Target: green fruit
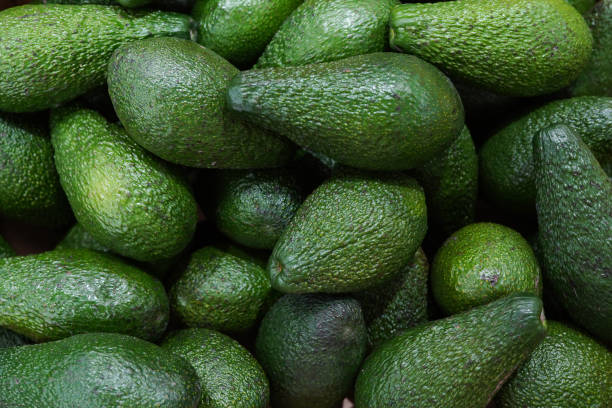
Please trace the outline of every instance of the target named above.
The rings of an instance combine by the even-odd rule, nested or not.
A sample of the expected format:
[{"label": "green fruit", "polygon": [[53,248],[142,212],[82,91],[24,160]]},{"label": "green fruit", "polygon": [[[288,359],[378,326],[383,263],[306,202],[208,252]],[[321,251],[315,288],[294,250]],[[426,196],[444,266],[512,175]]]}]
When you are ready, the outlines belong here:
[{"label": "green fruit", "polygon": [[1,236],[0,237],[0,258],[15,256],[15,252],[8,242]]},{"label": "green fruit", "polygon": [[92,237],[90,233],[85,230],[82,225],[77,223],[71,228],[63,239],[57,245],[54,249],[76,249],[83,248],[105,253],[112,252],[109,248],[101,244]]},{"label": "green fruit", "polygon": [[546,330],[541,301],[537,297],[522,295],[504,298],[460,314],[413,328],[386,342],[375,350],[365,361],[358,376],[355,387],[355,404],[361,408],[390,408],[397,407],[466,408],[485,407],[501,385],[546,335]]},{"label": "green fruit", "polygon": [[161,344],[161,347],[187,360],[195,369],[199,378],[202,392],[198,408],[267,408],[269,400],[269,384],[265,373],[255,358],[237,342],[226,335],[207,329],[187,329],[170,333]]},{"label": "green fruit", "polygon": [[228,106],[250,122],[284,135],[302,147],[326,155],[342,164],[362,168],[378,170],[400,170],[416,167],[447,148],[459,134],[463,126],[463,110],[460,99],[451,82],[434,67],[414,57],[395,53],[374,53],[336,61],[297,67],[282,67],[242,72],[231,81],[228,93]]},{"label": "green fruit", "polygon": [[195,371],[187,361],[151,343],[125,335],[106,333],[79,334],[62,340],[41,344],[10,348],[0,351],[0,402],[7,407],[63,408],[68,407],[91,408],[197,408],[200,395],[200,389]]},{"label": "green fruit", "polygon": [[8,328],[38,342],[59,339],[79,333],[94,332],[116,332],[152,340],[160,337],[167,327],[169,310],[168,299],[161,283],[151,276],[132,266],[126,264],[113,257],[84,249],[50,251],[41,254],[0,259],[0,312],[0,326]]},{"label": "green fruit", "polygon": [[498,408],[508,408],[523,407],[527,408],[544,407],[568,408],[585,407],[596,407],[603,408],[612,406],[612,395],[610,391],[610,369],[612,365],[612,354],[603,346],[581,332],[554,321],[547,321],[548,335],[535,349],[514,375],[501,389],[496,398]]},{"label": "green fruit", "polygon": [[213,247],[205,247],[193,253],[186,270],[170,290],[170,300],[172,309],[184,324],[191,327],[205,327],[227,332],[238,332],[248,330],[256,323],[266,299],[270,291],[270,283],[265,271],[254,261],[241,258],[219,250]]},{"label": "green fruit", "polygon": [[360,306],[356,300],[346,297],[335,297],[317,294],[315,295],[285,295],[274,304],[264,318],[259,329],[255,345],[256,355],[270,379],[271,391],[271,405],[275,408],[337,408],[352,386],[354,378],[366,352],[366,330]]},{"label": "green fruit", "polygon": [[155,38],[129,44],[118,49],[110,60],[108,78],[109,92],[116,112],[129,135],[141,146],[167,161],[193,167],[214,168],[252,168],[275,167],[281,165],[291,157],[293,150],[288,141],[276,135],[244,123],[231,113],[227,112],[225,94],[229,81],[240,72],[235,67],[213,52],[191,41],[174,38]]},{"label": "green fruit", "polygon": [[116,253],[142,261],[151,261],[169,258],[179,253],[191,240],[197,220],[197,205],[188,187],[181,177],[165,163],[149,154],[131,140],[121,127],[109,123],[98,113],[87,109],[66,108],[55,111],[52,116],[52,143],[55,150],[55,162],[61,182],[78,222],[102,245],[111,249]]},{"label": "green fruit", "polygon": [[287,66],[294,66],[338,60],[348,57],[384,51],[387,41],[387,30],[390,12],[393,6],[399,4],[399,0],[305,0],[282,24],[257,62],[256,68]]},{"label": "green fruit", "polygon": [[550,93],[562,89],[574,81],[589,60],[592,47],[592,37],[584,20],[574,7],[561,0],[458,0],[446,2],[405,4],[393,8],[390,23],[390,43],[393,48],[415,55],[435,65],[452,76],[497,93],[518,96],[531,96]]},{"label": "green fruit", "polygon": [[564,0],[578,10],[579,14],[584,14],[588,12],[594,5],[596,2],[596,0]]},{"label": "green fruit", "polygon": [[244,171],[228,171],[220,172],[214,179],[214,199],[211,217],[220,231],[234,241],[248,247],[260,249],[272,249],[281,234],[299,207],[304,198],[300,187],[294,177],[285,171],[263,170],[256,171],[246,170]]},{"label": "green fruit", "polygon": [[5,328],[0,327],[0,349],[25,345],[30,342],[24,337],[12,331]]},{"label": "green fruit", "polygon": [[395,336],[404,330],[427,321],[427,302],[429,263],[423,250],[419,248],[415,254],[413,260],[402,268],[398,275],[374,287],[361,292],[351,294],[360,302],[363,312],[368,334],[368,344],[370,349]]},{"label": "green fruit", "polygon": [[46,126],[40,123],[46,122],[46,117],[33,117],[22,115],[11,115],[0,112],[0,214],[8,218],[20,220],[32,224],[53,227],[57,227],[69,224],[72,219],[72,213],[60,184],[53,160],[53,151]]},{"label": "green fruit", "polygon": [[231,0],[198,0],[195,5],[192,14],[198,29],[197,42],[214,51],[232,63],[240,67],[247,67],[255,62],[285,20],[297,6],[301,4],[303,0],[243,0],[239,2]]},{"label": "green fruit", "polygon": [[535,208],[535,185],[532,141],[538,132],[550,126],[560,123],[564,123],[580,136],[602,164],[612,163],[612,98],[602,97],[578,97],[574,98],[554,101],[533,111],[505,127],[486,142],[480,151],[480,172],[482,189],[488,199],[499,207],[514,213],[523,214],[533,213]]},{"label": "green fruit", "polygon": [[490,223],[476,223],[464,227],[450,236],[436,254],[432,265],[431,278],[432,291],[437,304],[448,314],[455,314],[509,295],[515,293],[530,293],[541,297],[542,291],[540,268],[530,245],[518,232],[502,225]]},{"label": "green fruit", "polygon": [[543,257],[543,266],[556,297],[574,320],[596,336],[607,342],[612,342],[612,297],[608,296],[612,291],[612,281],[610,275],[612,258],[612,183],[588,148],[572,130],[562,124],[541,131],[534,140],[534,148],[536,191],[536,203],[541,250]]},{"label": "green fruit", "polygon": [[268,273],[274,288],[286,293],[329,292],[346,292],[366,289],[391,277],[409,263],[425,236],[427,225],[425,198],[421,187],[410,177],[398,174],[362,174],[347,171],[336,176],[320,185],[304,202],[278,240],[268,263]]},{"label": "green fruit", "polygon": [[56,106],[104,83],[108,61],[113,51],[121,45],[142,38],[161,36],[176,36],[189,38],[190,18],[182,14],[156,11],[130,11],[117,7],[98,5],[33,4],[9,8],[0,12],[0,104],[0,111],[23,112],[41,110]]}]

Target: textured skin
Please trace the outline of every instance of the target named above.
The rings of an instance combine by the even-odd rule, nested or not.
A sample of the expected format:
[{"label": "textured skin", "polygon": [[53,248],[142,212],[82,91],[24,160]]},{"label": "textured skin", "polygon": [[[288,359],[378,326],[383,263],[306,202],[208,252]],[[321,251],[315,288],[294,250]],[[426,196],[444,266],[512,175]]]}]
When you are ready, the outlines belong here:
[{"label": "textured skin", "polygon": [[25,345],[30,342],[24,337],[8,329],[0,327],[0,350],[4,348],[19,346]]},{"label": "textured skin", "polygon": [[562,0],[459,0],[450,2],[403,4],[393,9],[390,22],[390,43],[393,48],[421,57],[453,76],[497,93],[518,96],[532,96],[554,92],[567,86],[575,79],[588,61],[592,46],[592,37],[584,20],[574,7]]},{"label": "textured skin", "polygon": [[74,249],[83,248],[105,253],[112,252],[111,249],[101,244],[92,237],[90,233],[85,230],[81,225],[77,223],[71,228],[63,239],[57,245],[54,249]]},{"label": "textured skin", "polygon": [[459,96],[451,82],[434,67],[414,57],[395,53],[374,53],[336,61],[297,67],[282,67],[242,72],[231,81],[228,96],[229,107],[253,123],[278,132],[306,149],[323,154],[341,163],[354,167],[378,170],[402,170],[420,165],[449,146],[459,134],[463,126],[464,112]]},{"label": "textured skin", "polygon": [[596,0],[564,0],[578,10],[579,13],[584,14],[592,8],[596,2]]},{"label": "textured skin", "polygon": [[198,31],[197,42],[214,51],[235,65],[246,68],[254,63],[264,50],[283,22],[303,0],[204,0],[198,0],[191,14],[197,24]]},{"label": "textured skin", "polygon": [[177,36],[189,38],[190,17],[181,14],[157,11],[128,11],[119,7],[99,5],[86,5],[41,4],[13,7],[0,12],[0,110],[14,112],[36,111],[56,106],[104,83],[108,61],[113,51],[122,44],[153,36]]},{"label": "textured skin", "polygon": [[124,335],[108,333],[92,333],[78,335],[54,342],[11,348],[0,351],[0,406],[9,407],[65,408],[69,407],[92,408],[197,408],[201,390],[196,373],[187,361],[155,345],[139,339]]},{"label": "textured skin", "polygon": [[530,296],[513,296],[504,298],[461,314],[413,328],[388,341],[374,351],[366,360],[358,376],[355,387],[355,403],[358,408],[426,407],[431,408],[484,408],[502,384],[546,335],[542,305],[539,298]]},{"label": "textured skin", "polygon": [[435,157],[417,170],[418,178],[425,191],[429,218],[429,225],[446,237],[460,228],[473,222],[475,217],[475,209],[478,192],[478,158],[474,144],[468,129],[464,127],[458,138],[453,142],[449,148],[440,155]]},{"label": "textured skin", "polygon": [[361,292],[351,294],[361,303],[368,334],[368,346],[372,348],[393,337],[404,330],[427,321],[427,302],[429,263],[423,250],[419,248],[410,263],[403,267],[399,275],[377,286]]},{"label": "textured skin", "polygon": [[13,249],[8,243],[1,235],[0,237],[0,258],[10,257],[15,255],[15,253]]},{"label": "textured skin", "polygon": [[264,269],[252,261],[219,250],[213,247],[205,247],[193,253],[186,270],[172,288],[170,292],[170,300],[172,309],[184,324],[191,327],[205,327],[227,332],[238,332],[247,330],[255,324],[262,308],[271,289],[269,280]]},{"label": "textured skin", "polygon": [[248,351],[232,338],[217,332],[205,329],[188,329],[170,333],[162,342],[161,347],[187,360],[195,369],[200,380],[201,390],[201,397],[198,408],[267,408],[269,401],[269,384],[265,373],[257,361]]},{"label": "textured skin", "polygon": [[141,146],[168,161],[194,167],[217,168],[254,168],[279,166],[289,159],[293,150],[288,141],[276,135],[244,123],[226,110],[225,92],[229,82],[239,71],[233,66],[213,52],[191,41],[174,38],[154,38],[130,44],[120,48],[111,58],[108,76],[109,93],[116,112],[129,135]]},{"label": "textured skin", "polygon": [[275,408],[337,408],[352,386],[354,378],[366,352],[366,329],[359,303],[355,300],[347,297],[335,297],[318,294],[312,295],[285,295],[274,304],[264,318],[260,326],[255,345],[256,355],[270,379],[271,391],[271,405]]},{"label": "textured skin", "polygon": [[0,325],[38,342],[59,339],[79,333],[94,332],[118,332],[150,340],[159,338],[166,329],[169,313],[169,303],[162,284],[150,275],[113,257],[84,249],[52,251],[35,255],[13,257],[0,260],[0,275],[4,277],[0,282]]},{"label": "textured skin", "polygon": [[221,232],[236,242],[245,246],[260,249],[272,249],[282,232],[286,227],[304,199],[302,191],[295,178],[285,171],[265,170],[253,171],[226,171],[219,174],[215,179],[213,217],[217,227]]},{"label": "textured skin", "polygon": [[142,261],[150,261],[169,258],[179,253],[189,242],[193,234],[197,220],[197,205],[186,183],[170,167],[135,144],[119,126],[108,123],[99,113],[84,109],[65,108],[57,111],[52,115],[52,141],[55,152],[55,162],[61,182],[78,222],[90,233],[95,240],[119,254]]},{"label": "textured skin", "polygon": [[590,61],[580,75],[572,87],[571,92],[574,96],[589,95],[612,96],[612,0],[601,0],[585,17],[586,21],[590,28],[593,38],[593,51]]},{"label": "textured skin", "polygon": [[484,144],[480,152],[480,166],[481,186],[487,198],[498,207],[518,214],[533,213],[535,208],[535,188],[532,140],[539,131],[555,124],[562,123],[568,126],[581,137],[602,164],[608,163],[612,164],[612,97],[578,97],[569,99],[554,101],[526,115],[507,126],[492,137]]},{"label": "textured skin", "polygon": [[427,228],[425,198],[421,187],[411,177],[395,174],[375,174],[371,175],[345,172],[323,183],[306,199],[277,242],[268,263],[268,273],[274,288],[285,293],[327,292],[346,292],[367,289],[387,279],[409,263],[424,238]]},{"label": "textured skin", "polygon": [[542,278],[537,260],[529,244],[518,232],[502,225],[490,223],[475,223],[464,227],[450,236],[438,251],[432,264],[431,277],[432,292],[437,303],[446,314],[455,314],[509,295],[515,293],[530,293],[538,296],[542,295]]},{"label": "textured skin", "polygon": [[294,66],[338,60],[348,57],[384,51],[387,42],[389,17],[391,8],[400,2],[397,0],[306,0],[282,24],[257,62],[255,68]]},{"label": "textured skin", "polygon": [[541,248],[543,256],[543,266],[556,297],[573,319],[597,337],[607,342],[612,342],[612,289],[612,198],[612,183],[586,145],[567,127],[563,125],[549,128],[539,133],[534,140],[535,173],[536,179],[536,204]]},{"label": "textured skin", "polygon": [[45,117],[33,117],[0,113],[0,214],[6,217],[23,221],[33,224],[54,227],[58,227],[69,224],[72,219],[72,213],[60,184],[53,160],[53,151],[46,128],[41,124],[47,121]]}]

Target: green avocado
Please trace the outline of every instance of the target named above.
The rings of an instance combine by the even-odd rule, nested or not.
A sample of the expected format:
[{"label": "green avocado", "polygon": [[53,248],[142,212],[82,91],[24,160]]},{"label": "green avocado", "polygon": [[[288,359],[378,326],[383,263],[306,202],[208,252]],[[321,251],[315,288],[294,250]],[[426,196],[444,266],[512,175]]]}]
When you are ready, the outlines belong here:
[{"label": "green avocado", "polygon": [[564,0],[578,10],[578,12],[584,15],[586,13],[595,5],[596,1],[597,0]]},{"label": "green avocado", "polygon": [[78,249],[80,248],[93,250],[98,252],[107,253],[112,252],[111,249],[101,244],[92,237],[90,233],[85,230],[82,225],[77,223],[70,229],[66,235],[57,245],[54,249]]}]

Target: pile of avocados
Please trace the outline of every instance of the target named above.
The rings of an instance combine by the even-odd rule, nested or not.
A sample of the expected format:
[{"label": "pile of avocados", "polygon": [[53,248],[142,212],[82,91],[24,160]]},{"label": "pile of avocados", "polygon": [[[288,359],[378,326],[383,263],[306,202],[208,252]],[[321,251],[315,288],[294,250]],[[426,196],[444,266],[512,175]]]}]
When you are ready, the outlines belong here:
[{"label": "pile of avocados", "polygon": [[[0,11],[0,234],[0,346],[0,408],[612,408],[612,56],[612,0],[458,0],[429,2],[390,0],[34,0]],[[41,232],[16,241],[23,228]]]}]

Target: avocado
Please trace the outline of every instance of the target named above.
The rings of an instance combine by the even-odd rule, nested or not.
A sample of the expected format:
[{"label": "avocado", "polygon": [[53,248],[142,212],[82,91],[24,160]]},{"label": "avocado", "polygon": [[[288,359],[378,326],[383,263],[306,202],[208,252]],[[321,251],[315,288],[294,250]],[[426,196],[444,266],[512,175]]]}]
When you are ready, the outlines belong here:
[{"label": "avocado", "polygon": [[423,250],[419,248],[415,254],[413,260],[404,266],[398,274],[384,282],[364,291],[354,293],[351,295],[360,302],[363,312],[368,335],[368,344],[370,349],[395,336],[402,331],[427,321],[427,302],[429,263]]},{"label": "avocado", "polygon": [[597,0],[564,0],[571,5],[575,8],[576,8],[579,13],[584,15],[586,13],[595,5],[596,1]]},{"label": "avocado", "polygon": [[153,38],[124,45],[114,53],[109,64],[108,75],[109,94],[117,114],[129,135],[144,148],[167,161],[193,167],[247,169],[254,168],[277,167],[288,161],[293,152],[292,146],[286,139],[243,122],[226,109],[225,94],[229,81],[240,72],[228,62],[213,52],[191,41],[177,38]]},{"label": "avocado", "polygon": [[213,189],[213,196],[210,215],[219,230],[225,235],[234,241],[245,246],[258,249],[272,249],[281,234],[299,207],[305,197],[295,177],[285,170],[273,170],[234,170],[220,171],[212,177]]},{"label": "avocado", "polygon": [[281,67],[241,72],[231,80],[227,96],[228,106],[243,118],[255,124],[284,135],[302,147],[326,155],[344,165],[373,170],[403,170],[419,166],[449,146],[459,134],[463,126],[464,113],[459,96],[451,82],[434,67],[412,56],[390,53],[373,53],[331,62],[295,67]]},{"label": "avocado", "polygon": [[546,329],[541,300],[537,297],[525,295],[513,295],[466,312],[410,329],[386,342],[371,353],[362,366],[355,385],[355,404],[360,408],[420,407],[441,408],[466,408],[485,407],[504,382],[546,335]]},{"label": "avocado", "polygon": [[204,327],[226,332],[238,332],[245,331],[254,326],[261,312],[262,307],[270,291],[270,282],[265,271],[254,261],[232,255],[213,247],[205,247],[194,252],[185,271],[172,288],[170,292],[170,302],[172,310],[180,319],[183,323],[190,327]]},{"label": "avocado", "polygon": [[94,332],[116,332],[152,340],[160,337],[168,324],[169,303],[162,284],[150,275],[111,256],[84,249],[50,251],[40,254],[0,259],[0,274],[3,278],[0,282],[0,326],[8,328],[37,342],[60,339],[77,333]]},{"label": "avocado", "polygon": [[612,365],[612,354],[602,345],[583,333],[561,323],[549,320],[547,326],[549,334],[534,350],[526,361],[520,366],[515,374],[501,389],[496,398],[497,408],[532,407],[552,407],[561,408],[594,407],[604,408],[612,406],[612,395],[610,389],[610,369]]},{"label": "avocado", "polygon": [[276,32],[254,67],[261,68],[303,65],[337,60],[354,56],[384,51],[387,43],[389,15],[392,7],[399,4],[399,0],[306,0],[293,11]]},{"label": "avocado", "polygon": [[129,11],[116,6],[52,4],[34,4],[12,7],[0,12],[0,106],[0,110],[12,112],[24,112],[42,110],[53,107],[72,99],[89,90],[104,83],[108,61],[113,51],[120,45],[143,38],[161,36],[176,36],[189,38],[190,18],[182,14],[158,11]]},{"label": "avocado", "polygon": [[195,369],[200,380],[201,390],[201,397],[198,408],[267,408],[269,401],[269,384],[265,373],[255,358],[242,346],[238,342],[227,336],[216,331],[199,328],[194,328],[173,332],[167,335],[160,346],[165,349],[187,360]]},{"label": "avocado", "polygon": [[535,190],[532,140],[537,133],[547,127],[560,123],[564,123],[580,136],[602,164],[612,163],[612,97],[590,97],[586,96],[553,101],[531,112],[510,124],[491,137],[483,146],[480,152],[480,172],[482,189],[487,199],[501,209],[518,214],[530,214],[535,212]]},{"label": "avocado", "polygon": [[612,183],[584,142],[566,125],[557,125],[541,131],[534,139],[535,178],[536,182],[536,205],[541,248],[545,272],[557,299],[565,308],[573,320],[604,341],[612,343],[612,299],[608,294],[612,293],[612,278],[610,274],[612,261]]},{"label": "avocado", "polygon": [[575,80],[588,61],[592,48],[592,37],[584,19],[576,9],[563,0],[487,0],[459,0],[445,2],[402,4],[392,10],[390,21],[390,44],[392,48],[417,56],[435,65],[453,77],[500,94],[515,96],[532,96],[550,93],[562,89]]},{"label": "avocado", "polygon": [[94,111],[72,107],[58,109],[52,113],[51,141],[55,150],[55,163],[60,177],[60,181],[78,221],[92,237],[102,245],[121,255],[141,261],[151,261],[169,258],[179,253],[191,240],[197,220],[197,205],[186,182],[168,165],[147,152],[131,140],[120,126],[108,123],[101,115]]},{"label": "avocado", "polygon": [[455,314],[509,295],[515,293],[528,293],[542,297],[542,280],[539,265],[530,245],[518,232],[505,226],[492,223],[476,223],[465,226],[451,235],[437,252],[432,264],[431,277],[432,292],[437,303],[446,314]]},{"label": "avocado", "polygon": [[387,173],[369,174],[346,170],[336,175],[319,186],[303,203],[278,240],[269,259],[268,272],[274,289],[288,293],[324,292],[330,293],[359,291],[374,286],[397,273],[409,263],[424,238],[427,228],[425,199],[422,188],[411,178],[403,174]]},{"label": "avocado", "polygon": [[458,138],[441,154],[433,158],[422,166],[416,169],[417,177],[424,189],[427,203],[430,229],[446,237],[460,228],[474,222],[476,202],[478,191],[478,158],[472,138],[468,129],[464,127]]},{"label": "avocado", "polygon": [[254,63],[264,50],[283,22],[303,0],[243,0],[239,2],[231,0],[197,0],[191,14],[197,25],[198,32],[196,41],[206,47],[215,52],[235,65],[242,68],[247,68]]},{"label": "avocado", "polygon": [[40,344],[9,348],[0,352],[0,402],[7,407],[63,408],[68,407],[91,408],[197,408],[200,395],[200,389],[196,372],[187,361],[149,342],[125,335],[110,333],[91,333],[76,335],[62,340]]},{"label": "avocado", "polygon": [[256,356],[269,377],[271,389],[271,405],[275,408],[337,408],[352,386],[354,378],[366,352],[366,330],[361,309],[357,300],[344,296],[334,296],[318,294],[295,295],[290,294],[282,297],[272,306],[261,323],[255,344]]},{"label": "avocado", "polygon": [[98,252],[107,253],[112,252],[109,248],[101,244],[92,237],[90,233],[85,230],[82,225],[77,223],[72,227],[61,241],[57,245],[54,249],[78,249],[80,248],[93,250]]},{"label": "avocado", "polygon": [[0,350],[5,348],[12,347],[20,346],[24,345],[29,344],[29,341],[24,337],[6,328],[0,327]]},{"label": "avocado", "polygon": [[10,257],[15,255],[15,252],[8,242],[0,235],[0,258]]},{"label": "avocado", "polygon": [[576,81],[571,87],[571,94],[575,96],[586,95],[612,96],[612,0],[602,0],[595,5],[584,17],[591,31],[593,38],[593,50],[590,61],[578,77]]},{"label": "avocado", "polygon": [[43,116],[15,115],[0,112],[0,214],[8,218],[14,219],[35,225],[51,227],[61,227],[69,224],[73,218],[72,213],[65,195],[60,185],[59,179],[53,160],[53,152],[46,124],[47,118]]}]

